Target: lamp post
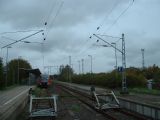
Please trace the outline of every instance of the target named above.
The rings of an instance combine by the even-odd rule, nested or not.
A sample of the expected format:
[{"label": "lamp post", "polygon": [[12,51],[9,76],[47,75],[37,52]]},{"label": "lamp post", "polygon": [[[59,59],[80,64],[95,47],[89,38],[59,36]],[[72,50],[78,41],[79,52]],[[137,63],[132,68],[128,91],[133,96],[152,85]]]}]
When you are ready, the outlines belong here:
[{"label": "lamp post", "polygon": [[92,74],[92,55],[87,55],[90,57],[91,61],[91,69],[90,73]]},{"label": "lamp post", "polygon": [[6,76],[5,87],[7,87],[8,75],[8,49],[12,47],[11,46],[7,46],[7,50],[6,61]]},{"label": "lamp post", "polygon": [[90,60],[91,65],[90,76],[91,82],[91,86],[93,84],[92,80],[93,80],[92,67],[92,55],[87,55],[89,56],[91,61]]},{"label": "lamp post", "polygon": [[142,55],[142,67],[143,71],[145,67],[145,62],[144,55],[145,49],[141,49]]},{"label": "lamp post", "polygon": [[115,68],[117,71],[117,51],[116,53],[117,49],[116,51],[117,46],[116,48],[116,43],[112,42],[114,43],[110,43],[113,44],[115,47],[115,59],[116,61]]},{"label": "lamp post", "polygon": [[69,63],[68,70],[68,74],[69,82],[72,83],[71,77],[73,76],[71,76],[72,72],[71,74],[72,67],[71,60],[71,56],[69,56]]},{"label": "lamp post", "polygon": [[18,71],[16,72],[18,72],[17,76],[18,80],[18,84],[20,84],[19,75],[19,69],[20,65],[19,64],[21,57],[22,56],[18,56]]},{"label": "lamp post", "polygon": [[84,74],[84,59],[81,59],[82,65],[82,74]]},{"label": "lamp post", "polygon": [[79,74],[81,74],[80,62],[80,60],[78,61],[79,67]]}]

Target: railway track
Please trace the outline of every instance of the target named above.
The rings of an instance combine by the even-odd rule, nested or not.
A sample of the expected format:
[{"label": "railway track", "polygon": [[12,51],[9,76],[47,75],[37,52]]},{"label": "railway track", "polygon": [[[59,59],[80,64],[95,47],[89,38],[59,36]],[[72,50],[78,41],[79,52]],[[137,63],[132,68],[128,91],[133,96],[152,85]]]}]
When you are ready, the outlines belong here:
[{"label": "railway track", "polygon": [[146,118],[145,116],[142,116],[136,113],[131,112],[121,108],[112,109],[102,110],[96,109],[94,105],[95,105],[95,100],[90,96],[86,93],[78,91],[74,89],[61,85],[58,86],[64,91],[74,96],[83,103],[85,104],[99,113],[104,115],[107,118],[111,120],[150,120],[150,118]]},{"label": "railway track", "polygon": [[[49,108],[54,106],[53,103],[54,102],[49,99],[47,100],[41,99],[43,100],[38,100],[36,99],[33,103],[33,109],[38,109],[45,108]],[[52,97],[51,96],[48,90],[45,90],[45,92],[46,92],[48,97]],[[39,93],[38,97],[43,97],[43,93],[41,91],[40,94]]]},{"label": "railway track", "polygon": [[29,120],[38,120],[36,119],[40,120],[42,119],[45,120],[54,120],[56,116],[57,109],[57,105],[55,104],[56,100],[56,96],[52,96],[48,90],[49,89],[42,89],[40,90],[38,95],[31,95],[30,97],[29,112]]},{"label": "railway track", "polygon": [[[57,105],[58,107],[57,116],[56,118],[52,117],[40,117],[30,118],[26,117],[27,119],[28,120],[55,120],[53,119],[60,120],[102,120],[145,120],[149,119],[131,112],[127,111],[123,109],[110,109],[104,110],[96,109],[95,106],[96,103],[92,97],[86,93],[78,91],[74,89],[63,86],[59,84],[57,84],[52,87],[51,86],[52,91],[47,91],[43,94],[48,94],[47,96],[51,96],[48,93],[57,94],[59,95]],[[43,109],[43,107],[49,107],[53,106],[53,101],[47,100],[35,100],[33,104],[33,109],[37,110],[36,109],[38,108]],[[44,95],[42,94],[38,96],[42,96]],[[29,116],[28,112],[26,115]],[[25,119],[22,116],[23,120]],[[18,120],[22,120],[22,119],[18,119]]]}]

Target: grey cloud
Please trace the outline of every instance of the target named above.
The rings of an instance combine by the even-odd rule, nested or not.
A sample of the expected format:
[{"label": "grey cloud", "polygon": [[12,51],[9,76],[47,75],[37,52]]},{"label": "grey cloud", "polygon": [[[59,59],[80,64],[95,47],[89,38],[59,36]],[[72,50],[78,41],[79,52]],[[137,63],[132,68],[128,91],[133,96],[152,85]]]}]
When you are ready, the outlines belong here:
[{"label": "grey cloud", "polygon": [[[55,21],[52,21],[61,2],[58,0],[47,0],[43,1],[37,0],[0,0],[0,12],[1,16],[0,20],[0,24],[3,29],[0,30],[1,32],[10,31],[24,30],[29,29],[44,29],[44,25],[45,21],[48,21],[47,30],[51,30],[47,36],[44,47],[45,62],[47,65],[55,63],[58,64],[63,64],[68,63],[68,57],[70,54],[73,58],[76,65],[77,61],[83,58],[86,59],[86,70],[89,71],[89,61],[88,54],[95,56],[94,63],[94,70],[98,72],[99,71],[105,71],[113,69],[114,64],[115,60],[114,55],[114,49],[108,48],[96,48],[91,45],[96,42],[96,38],[94,37],[88,40],[88,38],[96,28],[99,23],[104,20],[104,24],[102,26],[102,30],[96,31],[96,33],[103,34],[103,28],[105,29],[109,27],[113,22],[118,15],[123,11],[132,0],[69,0],[65,0],[62,8]],[[126,54],[127,66],[141,66],[141,53],[140,49],[145,47],[146,53],[145,51],[146,64],[152,64],[154,63],[159,64],[159,37],[159,24],[159,0],[148,1],[144,0],[135,0],[133,5],[118,21],[112,28],[109,32],[105,32],[110,35],[121,36],[121,33],[125,33],[126,47]],[[27,44],[19,43],[13,46],[13,53],[11,50],[10,53],[11,57],[24,56],[27,58],[27,55],[31,61],[31,63],[33,59],[33,64],[38,64],[42,63],[42,49],[41,45],[37,44]],[[18,33],[16,34],[7,34],[5,35],[14,39],[19,39],[31,33]],[[25,40],[29,41],[42,42],[44,37],[40,34]],[[109,17],[109,19],[104,19],[104,18],[115,3],[117,3],[117,6]],[[51,15],[49,20],[47,20],[47,17],[53,3],[57,6],[54,9]],[[1,46],[10,42],[1,38],[0,45]],[[121,55],[122,54],[118,53],[118,64],[121,65]],[[116,40],[109,39],[105,39],[110,42],[114,42]],[[118,46],[121,50],[121,42],[117,42]],[[5,50],[3,50],[4,57],[5,55]],[[45,34],[47,33],[45,30]]]},{"label": "grey cloud", "polygon": [[[5,2],[3,1],[1,5],[2,6],[0,9],[1,19],[0,21],[11,25],[16,28],[27,29],[27,28],[44,27],[44,22],[46,21],[48,14],[50,12],[53,2],[55,5],[55,9],[53,9],[53,13],[51,14],[50,19],[51,20],[53,19],[60,4],[60,1],[51,2],[48,0],[43,1],[35,0],[22,0],[12,1],[6,0]],[[106,13],[111,9],[113,3],[115,2],[122,3],[116,0],[112,1],[100,0],[88,1],[90,0],[85,1],[79,0],[80,1],[66,0],[68,1],[64,1],[64,4],[62,8],[58,17],[53,25],[56,27],[61,26],[61,27],[68,26],[73,26],[77,24],[82,23],[86,21],[89,21],[90,17],[96,19]],[[53,21],[48,21],[51,23],[49,23],[51,26]]]}]

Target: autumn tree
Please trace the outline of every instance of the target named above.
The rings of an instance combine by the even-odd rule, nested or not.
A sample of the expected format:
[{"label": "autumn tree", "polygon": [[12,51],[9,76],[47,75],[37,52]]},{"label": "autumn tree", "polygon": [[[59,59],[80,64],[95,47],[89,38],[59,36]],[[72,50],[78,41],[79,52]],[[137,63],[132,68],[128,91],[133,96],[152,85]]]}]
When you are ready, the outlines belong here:
[{"label": "autumn tree", "polygon": [[60,68],[59,72],[60,70],[59,80],[64,81],[68,81],[69,82],[70,81],[72,76],[73,76],[73,69],[68,65],[64,66],[62,65],[61,64]]},{"label": "autumn tree", "polygon": [[3,62],[1,57],[0,59],[0,89],[4,88],[5,87],[5,83],[3,73]]},{"label": "autumn tree", "polygon": [[20,69],[31,69],[31,66],[27,60],[21,59],[14,59],[12,60],[8,63],[8,75],[7,79],[8,77],[7,81],[7,85],[19,84],[23,81],[21,80],[27,78],[27,77],[26,73],[22,70]]}]

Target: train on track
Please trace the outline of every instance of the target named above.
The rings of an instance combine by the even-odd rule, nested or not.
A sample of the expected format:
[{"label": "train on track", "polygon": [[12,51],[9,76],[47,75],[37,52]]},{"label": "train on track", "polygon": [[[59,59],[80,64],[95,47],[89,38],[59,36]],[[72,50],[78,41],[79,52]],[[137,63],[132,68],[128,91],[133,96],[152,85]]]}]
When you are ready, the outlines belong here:
[{"label": "train on track", "polygon": [[42,76],[41,74],[37,80],[37,86],[41,88],[47,88],[51,85],[53,81],[53,77],[49,76],[51,75],[46,74],[42,74]]}]

